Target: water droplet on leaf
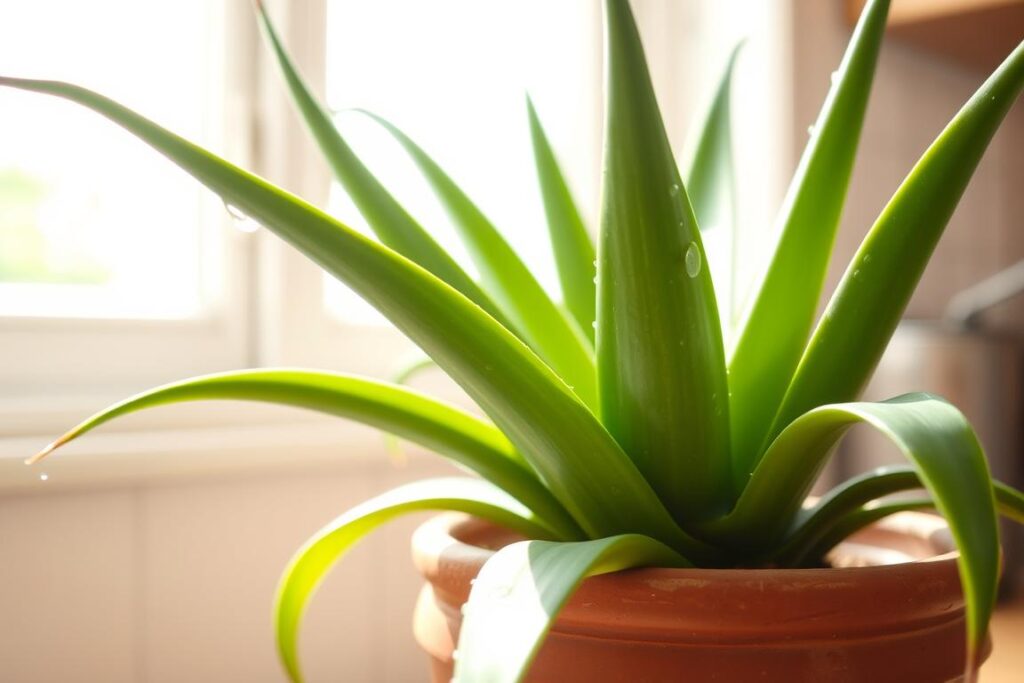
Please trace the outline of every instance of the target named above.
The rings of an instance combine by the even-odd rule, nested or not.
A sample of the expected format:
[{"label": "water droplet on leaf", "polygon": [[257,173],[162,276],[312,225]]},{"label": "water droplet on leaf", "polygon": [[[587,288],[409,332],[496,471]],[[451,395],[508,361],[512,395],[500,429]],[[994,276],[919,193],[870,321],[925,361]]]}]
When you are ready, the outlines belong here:
[{"label": "water droplet on leaf", "polygon": [[240,231],[246,233],[253,233],[259,230],[261,226],[255,221],[236,207],[223,200],[224,207],[231,218],[235,227]]},{"label": "water droplet on leaf", "polygon": [[691,242],[685,254],[685,267],[687,274],[690,278],[695,278],[700,273],[702,264],[702,258],[699,248],[695,242]]}]

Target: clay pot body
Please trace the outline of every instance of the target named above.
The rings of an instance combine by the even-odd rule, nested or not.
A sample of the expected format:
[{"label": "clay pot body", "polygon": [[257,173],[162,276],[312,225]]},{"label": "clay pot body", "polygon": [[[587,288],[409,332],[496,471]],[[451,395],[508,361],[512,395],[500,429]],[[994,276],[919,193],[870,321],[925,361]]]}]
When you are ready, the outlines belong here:
[{"label": "clay pot body", "polygon": [[[749,683],[753,681],[817,682],[927,683],[959,680],[964,668],[963,602],[954,553],[944,522],[932,515],[905,513],[865,531],[840,548],[832,561],[840,568],[759,570],[641,569],[586,579],[560,615],[532,667],[528,680],[534,683],[628,682]],[[471,581],[494,551],[518,537],[485,522],[459,515],[442,515],[422,525],[413,538],[413,558],[427,581],[419,597],[414,619],[415,638],[430,657],[433,682],[446,683],[452,678],[452,657],[461,622],[461,605],[468,599]]]}]

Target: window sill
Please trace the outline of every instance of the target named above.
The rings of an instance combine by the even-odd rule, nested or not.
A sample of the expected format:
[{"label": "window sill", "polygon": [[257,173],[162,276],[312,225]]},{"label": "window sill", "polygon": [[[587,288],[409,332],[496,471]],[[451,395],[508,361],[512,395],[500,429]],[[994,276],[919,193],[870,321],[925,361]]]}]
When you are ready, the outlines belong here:
[{"label": "window sill", "polygon": [[188,478],[221,478],[228,476],[331,467],[359,470],[389,462],[382,435],[374,429],[346,422],[311,419],[303,421],[252,424],[243,426],[197,427],[111,431],[97,431],[69,445],[35,466],[27,467],[23,461],[45,444],[46,439],[35,436],[0,437],[0,495],[43,493],[64,490],[160,483]]}]

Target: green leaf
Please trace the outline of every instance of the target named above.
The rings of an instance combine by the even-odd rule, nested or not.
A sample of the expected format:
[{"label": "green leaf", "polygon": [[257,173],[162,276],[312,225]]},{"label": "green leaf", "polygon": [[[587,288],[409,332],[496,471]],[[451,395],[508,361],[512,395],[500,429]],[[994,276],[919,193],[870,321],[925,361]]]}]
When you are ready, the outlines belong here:
[{"label": "green leaf", "polygon": [[854,510],[840,518],[808,547],[788,560],[798,566],[807,562],[815,562],[823,558],[837,545],[853,534],[887,517],[900,512],[933,508],[935,504],[931,498],[913,498],[915,499],[887,502],[872,502]]},{"label": "green leaf", "polygon": [[593,343],[596,314],[596,255],[594,245],[531,100],[527,96],[527,105],[535,164],[558,274],[566,307],[583,333]]},{"label": "green leaf", "polygon": [[336,129],[329,114],[317,100],[296,69],[274,28],[262,2],[257,2],[258,13],[267,38],[273,51],[294,101],[333,172],[360,210],[370,227],[383,243],[420,265],[471,299],[496,319],[512,329],[497,306],[413,217],[403,208],[360,160]]},{"label": "green leaf", "polygon": [[706,113],[684,174],[686,188],[700,229],[704,232],[712,228],[725,231],[731,236],[732,263],[729,276],[732,283],[730,294],[731,300],[725,305],[719,305],[720,315],[724,312],[731,323],[736,295],[736,257],[738,241],[736,218],[736,188],[733,153],[731,109],[731,86],[737,58],[745,41],[739,41],[732,50],[709,107]]},{"label": "green leaf", "polygon": [[431,368],[436,367],[436,363],[428,356],[420,352],[417,352],[412,355],[402,360],[399,366],[389,378],[394,384],[403,385],[408,384],[414,377]]},{"label": "green leaf", "polygon": [[545,636],[561,610],[583,579],[590,576],[644,566],[682,567],[691,565],[682,557],[652,538],[636,535],[621,535],[602,539],[572,543],[525,541],[506,546],[489,559],[474,581],[469,599],[464,608],[453,683],[513,683],[523,680]]},{"label": "green leaf", "polygon": [[1024,493],[999,481],[993,481],[995,497],[1000,514],[1020,524],[1024,524]]},{"label": "green leaf", "polygon": [[[828,534],[833,535],[832,530],[842,523],[843,519],[884,496],[921,487],[919,476],[914,468],[903,466],[884,466],[850,479],[833,488],[812,507],[801,510],[787,534],[785,541],[773,555],[783,564],[791,564],[797,561],[783,558],[813,557],[812,547]],[[997,507],[1000,514],[1020,523],[1024,523],[1024,495],[1004,483],[994,480],[993,485]]]},{"label": "green leaf", "polygon": [[[802,557],[806,552],[808,547],[822,537],[827,530],[840,519],[873,501],[896,492],[920,487],[920,481],[914,468],[902,466],[884,466],[849,479],[829,491],[812,506],[798,511],[786,533],[786,537],[772,553],[775,558]],[[782,559],[781,564],[791,564],[788,560]]]},{"label": "green leaf", "polygon": [[404,514],[433,510],[453,510],[475,515],[530,537],[546,538],[550,533],[529,512],[497,488],[481,480],[452,478],[418,481],[392,490],[351,509],[316,534],[294,556],[280,581],[275,608],[276,635],[279,653],[290,678],[296,683],[302,680],[297,651],[299,626],[307,604],[327,573],[342,556],[366,535],[384,523]]},{"label": "green leaf", "polygon": [[854,399],[874,370],[937,243],[990,140],[1024,86],[1024,40],[976,92],[916,164],[874,224],[842,278],[810,340],[777,415],[771,434],[780,432],[790,420],[819,404]]},{"label": "green leaf", "polygon": [[663,125],[638,34],[627,0],[606,0],[608,66],[604,190],[599,267],[597,353],[601,415],[606,426],[679,520],[691,520],[722,513],[731,504],[728,403],[724,357],[716,300],[699,233]]},{"label": "green leaf", "polygon": [[312,410],[357,421],[384,430],[430,449],[499,486],[532,510],[564,538],[579,538],[581,533],[571,517],[546,489],[505,436],[494,427],[457,408],[408,389],[356,376],[294,369],[261,369],[208,375],[176,382],[141,393],[93,415],[62,436],[30,460],[30,464],[37,462],[55,449],[116,418],[152,407],[190,401],[211,400],[235,400],[267,402]]},{"label": "green leaf", "polygon": [[733,48],[721,76],[713,98],[703,120],[697,140],[684,174],[687,192],[702,231],[714,226],[733,232],[735,215],[735,176],[733,154],[731,114],[731,85],[737,59],[744,42],[740,41]]},{"label": "green leaf", "polygon": [[[428,356],[416,350],[413,355],[401,361],[399,367],[389,379],[395,384],[404,385],[409,383],[413,377],[430,368],[436,367],[436,363]],[[396,464],[403,465],[408,461],[401,442],[397,436],[385,432],[384,437],[385,447]]]},{"label": "green leaf", "polygon": [[715,556],[714,550],[684,534],[626,455],[576,395],[515,336],[464,296],[406,258],[348,228],[319,209],[162,128],[104,96],[67,83],[0,77],[0,85],[55,95],[76,102],[106,116],[158,150],[235,207],[280,236],[376,307],[459,383],[526,458],[548,488],[590,537],[642,532],[672,545],[696,560]]},{"label": "green leaf", "polygon": [[765,437],[796,368],[814,320],[848,186],[888,12],[889,0],[873,0],[864,10],[815,125],[785,199],[778,220],[779,242],[751,305],[744,314],[729,361],[734,472],[738,488],[742,488],[766,445]]},{"label": "green leaf", "polygon": [[442,203],[481,274],[483,285],[527,343],[568,383],[586,404],[596,410],[596,374],[592,349],[575,324],[566,318],[494,225],[433,159],[400,129],[381,117],[363,110],[355,110],[370,117],[392,134],[414,161]]},{"label": "green leaf", "polygon": [[968,649],[974,655],[983,639],[994,602],[998,573],[998,537],[992,484],[984,453],[970,424],[956,408],[938,397],[916,392],[878,403],[851,403],[822,406],[799,417],[778,436],[762,458],[733,511],[723,519],[708,525],[704,532],[747,552],[771,549],[791,523],[829,455],[843,433],[854,424],[865,422],[891,440],[914,465],[922,482],[948,523],[961,554],[960,571],[967,604]]}]

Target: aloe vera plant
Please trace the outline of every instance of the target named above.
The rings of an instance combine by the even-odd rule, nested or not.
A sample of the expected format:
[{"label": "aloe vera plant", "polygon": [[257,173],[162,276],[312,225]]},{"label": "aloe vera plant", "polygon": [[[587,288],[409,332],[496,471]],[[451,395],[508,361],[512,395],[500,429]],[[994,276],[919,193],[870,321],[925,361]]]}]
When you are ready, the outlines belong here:
[{"label": "aloe vera plant", "polygon": [[[463,626],[455,681],[516,681],[522,679],[551,624],[580,581],[593,574],[643,566],[803,566],[817,563],[843,537],[895,510],[932,506],[945,516],[960,551],[959,567],[965,596],[968,680],[974,676],[995,597],[998,574],[997,512],[1024,521],[1024,495],[991,479],[981,445],[962,413],[941,398],[919,392],[876,403],[856,402],[989,140],[1024,87],[1024,42],[986,80],[914,166],[870,230],[819,321],[813,320],[855,156],[889,5],[888,0],[871,0],[862,14],[777,218],[778,241],[730,349],[724,347],[719,310],[699,229],[704,222],[730,220],[733,195],[729,124],[730,61],[683,179],[665,133],[628,0],[606,0],[607,101],[602,220],[595,249],[532,103],[528,108],[538,173],[565,301],[553,301],[481,210],[423,149],[390,122],[374,117],[407,151],[446,208],[482,278],[473,280],[365,167],[296,71],[266,12],[258,6],[260,21],[295,102],[338,179],[363,213],[380,242],[362,236],[328,214],[174,134],[100,94],[66,83],[2,77],[0,85],[63,97],[94,110],[154,147],[238,210],[270,229],[373,304],[471,395],[488,419],[482,419],[401,386],[341,374],[283,369],[255,370],[200,377],[153,389],[90,417],[29,460],[35,462],[59,446],[123,414],[177,401],[236,399],[288,404],[357,420],[421,444],[480,476],[418,482],[376,497],[330,523],[298,552],[281,581],[276,614],[279,653],[291,678],[301,680],[296,641],[303,610],[322,578],[353,544],[380,524],[411,511],[447,509],[468,512],[516,530],[529,539],[498,550],[474,585]],[[802,503],[843,432],[861,422],[887,436],[907,457],[910,467],[883,469],[845,482],[809,508]],[[924,489],[911,502],[883,503],[891,492]]]}]

